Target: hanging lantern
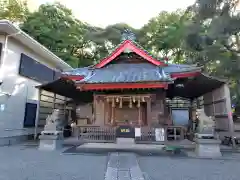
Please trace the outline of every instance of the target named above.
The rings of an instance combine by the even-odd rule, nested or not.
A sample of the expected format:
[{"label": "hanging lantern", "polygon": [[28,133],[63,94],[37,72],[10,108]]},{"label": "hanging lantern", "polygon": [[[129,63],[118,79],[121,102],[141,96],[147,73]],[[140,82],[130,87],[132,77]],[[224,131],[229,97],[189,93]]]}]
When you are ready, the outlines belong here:
[{"label": "hanging lantern", "polygon": [[145,102],[145,98],[143,96],[142,98],[142,102]]},{"label": "hanging lantern", "polygon": [[119,108],[122,108],[122,98],[120,98]]},{"label": "hanging lantern", "polygon": [[116,100],[117,104],[119,102],[119,98],[117,96]]}]

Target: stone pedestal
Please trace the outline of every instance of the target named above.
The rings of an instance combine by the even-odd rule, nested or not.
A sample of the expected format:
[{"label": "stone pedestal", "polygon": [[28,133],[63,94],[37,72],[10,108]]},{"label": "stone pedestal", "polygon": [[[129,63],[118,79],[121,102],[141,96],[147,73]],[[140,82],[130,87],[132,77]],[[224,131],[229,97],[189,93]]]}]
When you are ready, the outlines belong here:
[{"label": "stone pedestal", "polygon": [[202,157],[210,158],[221,157],[222,155],[220,149],[220,145],[221,141],[216,139],[206,139],[196,138],[195,141],[196,143],[195,152],[197,156]]},{"label": "stone pedestal", "polygon": [[119,145],[124,144],[122,145],[130,144],[128,145],[133,144],[135,144],[134,138],[117,138],[117,142],[116,140],[117,144],[121,144]]},{"label": "stone pedestal", "polygon": [[40,141],[39,148],[39,150],[54,150],[61,149],[63,144],[63,132],[61,131],[43,131],[39,137]]},{"label": "stone pedestal", "polygon": [[39,148],[41,150],[55,150],[61,148],[63,143],[63,133],[61,125],[62,119],[63,119],[59,109],[54,109],[51,115],[47,117],[46,122],[46,124],[44,128],[44,131],[42,131],[40,136],[39,137],[40,141]]}]

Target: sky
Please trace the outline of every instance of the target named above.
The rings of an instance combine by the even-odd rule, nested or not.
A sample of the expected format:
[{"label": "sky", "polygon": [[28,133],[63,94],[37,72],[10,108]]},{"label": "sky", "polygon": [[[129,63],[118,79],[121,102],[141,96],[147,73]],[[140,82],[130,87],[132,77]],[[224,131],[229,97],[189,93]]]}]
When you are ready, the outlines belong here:
[{"label": "sky", "polygon": [[[120,1],[112,0],[57,0],[72,10],[74,15],[79,19],[92,25],[103,27],[105,27],[108,25],[118,23],[126,23],[135,28],[140,28],[147,23],[149,19],[153,17],[158,15],[158,13],[164,10],[167,11],[172,11],[185,8],[195,2],[195,0],[146,0],[148,1],[142,0],[118,0]],[[29,0],[30,8],[35,9],[41,4],[48,2],[53,2],[56,0]]]}]

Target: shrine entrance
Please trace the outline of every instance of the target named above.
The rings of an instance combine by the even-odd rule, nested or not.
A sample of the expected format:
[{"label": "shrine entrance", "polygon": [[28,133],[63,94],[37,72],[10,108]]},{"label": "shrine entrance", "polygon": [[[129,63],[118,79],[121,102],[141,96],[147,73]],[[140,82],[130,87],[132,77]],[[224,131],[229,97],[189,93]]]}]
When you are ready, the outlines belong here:
[{"label": "shrine entrance", "polygon": [[[196,123],[195,112],[200,106],[204,107],[206,115],[215,117],[216,123],[216,129],[232,132],[234,131],[231,113],[230,93],[226,81],[221,80],[214,78],[202,73],[202,68],[195,65],[174,64],[166,63],[154,58],[138,44],[130,39],[126,39],[118,45],[112,53],[93,66],[85,67],[63,72],[61,78],[45,85],[38,86],[39,89],[49,91],[66,97],[66,102],[72,101],[75,112],[80,108],[79,116],[74,117],[69,121],[75,121],[77,128],[82,131],[81,138],[86,139],[102,141],[115,142],[116,138],[116,133],[120,132],[119,136],[127,136],[132,133],[131,127],[136,129],[135,139],[140,142],[151,141],[166,141],[172,139],[175,141],[186,139],[193,139],[194,132],[191,124]],[[189,102],[187,107],[191,113],[181,111],[181,115],[178,109],[174,111],[172,105],[175,98],[181,98],[185,101]],[[66,104],[62,104],[61,107],[66,110]],[[41,106],[46,104],[42,99]],[[42,112],[37,116],[41,118]],[[54,97],[53,104],[56,104]],[[169,99],[170,104],[165,100]],[[201,106],[198,102],[203,102]],[[41,92],[39,98],[41,101]]]},{"label": "shrine entrance", "polygon": [[150,115],[151,110],[150,107],[151,99],[152,101],[151,95],[142,94],[140,95],[95,95],[95,100],[96,100],[95,104],[98,104],[98,101],[103,101],[104,107],[104,118],[106,122],[105,123],[115,127],[122,126],[129,126],[134,127],[141,126],[145,126],[148,124],[148,120],[147,116]]},{"label": "shrine entrance", "polygon": [[132,105],[132,107],[129,107],[129,102],[124,102],[122,106],[123,107],[115,107],[115,124],[116,126],[125,125],[135,126],[138,125],[139,117],[141,118],[142,124],[147,124],[146,115],[146,103],[142,102],[140,103],[140,107],[136,107],[138,106],[135,104]]}]

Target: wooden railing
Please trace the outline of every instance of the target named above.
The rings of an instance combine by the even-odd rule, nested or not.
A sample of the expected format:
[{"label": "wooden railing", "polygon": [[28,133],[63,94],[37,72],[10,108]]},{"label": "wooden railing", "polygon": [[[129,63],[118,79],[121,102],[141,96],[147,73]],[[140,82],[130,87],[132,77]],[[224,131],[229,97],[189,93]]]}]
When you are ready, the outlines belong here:
[{"label": "wooden railing", "polygon": [[117,141],[116,140],[116,135],[115,133],[116,131],[114,127],[108,127],[90,126],[92,127],[86,126],[80,126],[82,127],[77,127],[78,133],[78,138],[84,141],[85,142],[110,142],[108,143]]},{"label": "wooden railing", "polygon": [[[178,126],[168,126],[166,127],[161,127],[165,129],[164,130],[165,134],[164,133],[164,138],[162,141],[158,140],[156,140],[156,136],[155,132],[156,128],[152,127],[141,127],[141,136],[139,137],[135,137],[135,142],[138,143],[163,143],[167,141],[179,141],[184,139],[186,135],[186,131],[184,127]],[[77,135],[79,140],[83,140],[85,142],[97,142],[108,143],[112,143],[116,142],[116,127],[110,127],[90,126],[79,126],[81,127],[77,127]]]},{"label": "wooden railing", "polygon": [[166,136],[166,140],[170,141],[172,140],[176,141],[179,140],[183,140],[185,137],[186,133],[186,129],[184,127],[180,126],[169,126],[165,128]]},{"label": "wooden railing", "polygon": [[135,141],[138,142],[143,142],[141,143],[150,142],[154,142],[155,140],[155,128],[149,127],[142,127],[141,130],[141,136],[139,137],[135,137]]}]

